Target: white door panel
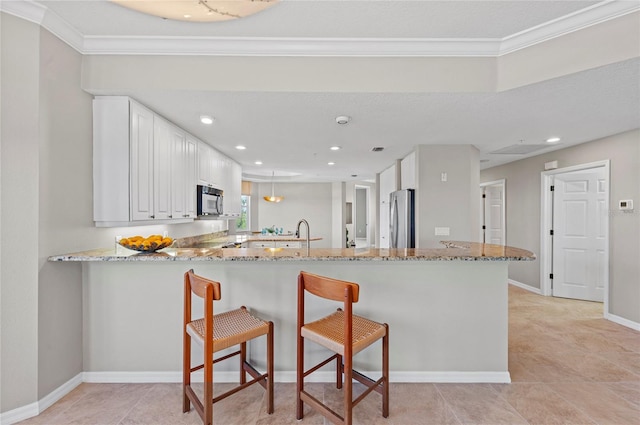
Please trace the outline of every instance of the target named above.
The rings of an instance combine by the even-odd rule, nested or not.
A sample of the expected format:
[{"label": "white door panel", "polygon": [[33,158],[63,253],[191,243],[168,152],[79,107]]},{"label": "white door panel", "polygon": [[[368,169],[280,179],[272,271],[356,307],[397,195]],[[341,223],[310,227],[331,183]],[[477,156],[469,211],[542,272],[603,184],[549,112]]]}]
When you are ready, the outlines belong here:
[{"label": "white door panel", "polygon": [[485,243],[504,245],[506,244],[505,217],[504,186],[503,181],[498,183],[482,185],[482,189],[484,205],[483,221],[481,228],[484,232],[483,239]]},{"label": "white door panel", "polygon": [[606,182],[605,169],[598,168],[555,175],[553,202],[553,296],[572,298],[594,301],[604,301],[604,285],[608,268],[605,257],[608,224]]}]

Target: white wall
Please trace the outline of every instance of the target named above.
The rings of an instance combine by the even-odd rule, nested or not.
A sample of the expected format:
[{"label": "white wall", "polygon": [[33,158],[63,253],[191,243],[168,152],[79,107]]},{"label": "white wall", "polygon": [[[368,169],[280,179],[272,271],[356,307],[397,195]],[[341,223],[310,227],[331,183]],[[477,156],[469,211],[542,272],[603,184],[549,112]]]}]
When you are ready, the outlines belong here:
[{"label": "white wall", "polygon": [[[285,232],[295,232],[297,223],[301,219],[307,219],[311,232],[311,237],[322,237],[320,241],[312,242],[311,247],[316,248],[332,248],[332,213],[333,191],[331,183],[275,183],[275,196],[284,196],[284,200],[278,204],[265,201],[263,197],[271,194],[271,183],[259,183],[253,185],[258,187],[256,199],[252,199],[252,204],[257,204],[257,229],[274,226],[278,228],[283,228]],[[305,236],[306,229],[301,225],[301,235]]]},{"label": "white wall", "polygon": [[[640,205],[640,129],[624,133],[485,170],[481,171],[481,181],[485,182],[506,178],[506,225],[509,245],[527,249],[539,255],[540,245],[540,174],[544,169],[544,163],[557,160],[560,168],[602,160],[610,159],[610,254],[609,299],[610,313],[640,324],[640,287],[638,278],[640,271],[640,209],[638,205],[632,214],[623,214],[615,208],[619,199],[633,199]],[[509,269],[510,278],[535,288],[540,288],[540,261],[522,263],[513,263]]]}]

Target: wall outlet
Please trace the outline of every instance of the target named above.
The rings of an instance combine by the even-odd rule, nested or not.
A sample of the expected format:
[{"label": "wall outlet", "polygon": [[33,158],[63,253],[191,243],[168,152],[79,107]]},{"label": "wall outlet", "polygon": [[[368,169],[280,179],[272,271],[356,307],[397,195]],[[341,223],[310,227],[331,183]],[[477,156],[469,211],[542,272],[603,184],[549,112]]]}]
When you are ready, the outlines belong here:
[{"label": "wall outlet", "polygon": [[448,227],[435,227],[435,235],[438,236],[446,236],[450,235],[450,228]]}]

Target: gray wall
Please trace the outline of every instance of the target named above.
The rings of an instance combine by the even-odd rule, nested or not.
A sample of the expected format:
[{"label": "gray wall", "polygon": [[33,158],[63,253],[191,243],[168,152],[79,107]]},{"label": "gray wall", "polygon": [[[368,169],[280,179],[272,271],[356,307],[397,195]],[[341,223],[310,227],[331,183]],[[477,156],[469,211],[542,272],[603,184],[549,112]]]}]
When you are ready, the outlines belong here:
[{"label": "gray wall", "polygon": [[38,150],[39,46],[39,27],[20,19],[0,13],[1,44],[0,49],[1,128],[0,147],[0,254],[1,331],[0,372],[0,408],[3,412],[35,402],[37,398],[38,350],[37,322],[38,318],[38,164],[39,154]]},{"label": "gray wall", "polygon": [[[439,240],[477,241],[479,233],[480,199],[479,178],[479,152],[475,147],[468,145],[418,145],[416,149],[417,162],[416,177],[416,246],[420,248],[441,247]],[[450,227],[450,236],[435,236],[435,227]],[[447,172],[447,182],[440,181],[442,172]]]},{"label": "gray wall", "polygon": [[188,224],[119,228],[95,228],[92,219],[92,139],[91,96],[80,89],[82,56],[40,26],[0,12],[1,47],[0,51],[1,115],[0,162],[0,300],[1,314],[0,413],[35,403],[82,371],[82,291],[81,268],[79,264],[51,264],[45,260],[51,255],[112,246],[116,235],[152,234],[166,230],[175,238],[228,229],[226,221],[204,221]]},{"label": "gray wall", "polygon": [[[541,173],[546,162],[557,160],[560,168],[602,160],[610,159],[610,260],[609,293],[610,313],[635,322],[640,323],[640,287],[639,283],[640,269],[640,197],[640,129],[617,135],[481,171],[481,182],[506,178],[506,203],[507,245],[528,249],[539,255],[540,243]],[[540,288],[540,261],[510,264],[510,278],[535,288]],[[619,199],[635,199],[636,208],[632,214],[621,214],[616,207]]]}]

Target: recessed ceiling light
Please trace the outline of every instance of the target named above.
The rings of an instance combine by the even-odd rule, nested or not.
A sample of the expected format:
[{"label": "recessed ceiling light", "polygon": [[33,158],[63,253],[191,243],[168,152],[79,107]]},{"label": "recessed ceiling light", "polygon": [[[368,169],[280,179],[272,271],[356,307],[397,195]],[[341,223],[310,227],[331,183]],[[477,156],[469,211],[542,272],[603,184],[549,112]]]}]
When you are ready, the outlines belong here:
[{"label": "recessed ceiling light", "polygon": [[263,164],[262,161],[255,161],[254,164],[257,165],[261,165]]},{"label": "recessed ceiling light", "polygon": [[328,165],[332,166],[335,165],[335,162],[328,162]]},{"label": "recessed ceiling light", "polygon": [[545,141],[548,143],[553,143],[557,142],[561,140],[559,137],[552,137],[548,139]]},{"label": "recessed ceiling light", "polygon": [[330,150],[336,151],[341,149],[341,147],[339,146],[332,146],[331,145]]},{"label": "recessed ceiling light", "polygon": [[210,125],[212,124],[214,120],[211,116],[203,115],[201,117],[200,115],[200,120],[203,124]]},{"label": "recessed ceiling light", "polygon": [[183,15],[185,17],[183,18],[189,19],[192,17],[190,16],[192,15],[187,14]]},{"label": "recessed ceiling light", "polygon": [[341,125],[346,124],[350,121],[351,118],[348,116],[340,116],[336,117],[336,122]]},{"label": "recessed ceiling light", "polygon": [[245,146],[241,145],[237,145],[235,148],[238,150],[245,150],[246,148]]}]

